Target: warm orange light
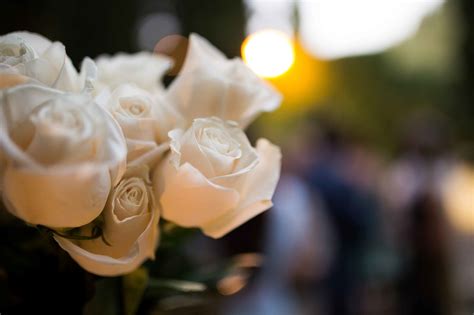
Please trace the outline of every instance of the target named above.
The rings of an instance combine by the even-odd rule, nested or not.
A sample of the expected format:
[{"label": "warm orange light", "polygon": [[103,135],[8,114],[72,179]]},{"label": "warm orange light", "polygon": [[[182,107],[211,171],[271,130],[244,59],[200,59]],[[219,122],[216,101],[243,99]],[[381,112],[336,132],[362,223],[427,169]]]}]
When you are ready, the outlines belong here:
[{"label": "warm orange light", "polygon": [[279,76],[288,71],[294,62],[295,57],[294,53],[293,44],[289,37],[285,33],[278,31],[268,29],[270,30],[262,30],[248,36],[242,45],[242,56],[246,64],[259,76],[267,78],[274,78]]},{"label": "warm orange light", "polygon": [[474,234],[474,169],[466,165],[461,165],[454,168],[446,178],[443,186],[443,199],[447,214],[448,219],[455,228],[462,232],[469,234]]}]

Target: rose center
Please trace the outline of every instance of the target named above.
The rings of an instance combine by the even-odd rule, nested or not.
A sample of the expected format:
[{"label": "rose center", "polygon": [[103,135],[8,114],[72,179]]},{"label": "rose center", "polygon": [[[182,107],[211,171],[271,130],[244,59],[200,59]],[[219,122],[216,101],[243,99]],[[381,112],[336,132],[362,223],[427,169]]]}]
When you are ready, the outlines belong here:
[{"label": "rose center", "polygon": [[126,114],[131,116],[134,117],[143,117],[148,115],[150,111],[150,104],[145,100],[143,100],[135,98],[122,98],[120,101],[120,107]]},{"label": "rose center", "polygon": [[36,123],[36,125],[43,125],[47,126],[51,129],[55,129],[59,131],[67,132],[68,133],[73,132],[78,134],[82,132],[85,128],[86,120],[85,120],[81,111],[74,108],[66,108],[60,109],[55,106],[47,106],[40,109],[36,114],[32,116],[32,121]]},{"label": "rose center", "polygon": [[115,214],[121,221],[129,217],[141,214],[148,210],[148,203],[147,190],[146,185],[143,179],[137,177],[133,177],[124,180],[120,183],[116,190],[119,193],[116,197],[116,201],[120,207],[115,207]]},{"label": "rose center", "polygon": [[22,148],[25,152],[38,162],[45,165],[49,165],[61,163],[68,164],[77,163],[94,160],[101,148],[101,141],[100,126],[95,126],[93,118],[87,112],[85,107],[75,106],[67,102],[66,99],[55,99],[44,104],[31,113],[31,115],[12,134],[12,138],[18,146]]},{"label": "rose center", "polygon": [[34,53],[23,43],[16,43],[8,42],[0,43],[0,64],[6,64],[11,66],[15,66],[22,63],[33,59]]},{"label": "rose center", "polygon": [[201,138],[203,145],[223,155],[228,156],[234,158],[240,158],[241,154],[240,144],[235,140],[226,132],[223,130],[218,128],[210,127],[203,130]]}]

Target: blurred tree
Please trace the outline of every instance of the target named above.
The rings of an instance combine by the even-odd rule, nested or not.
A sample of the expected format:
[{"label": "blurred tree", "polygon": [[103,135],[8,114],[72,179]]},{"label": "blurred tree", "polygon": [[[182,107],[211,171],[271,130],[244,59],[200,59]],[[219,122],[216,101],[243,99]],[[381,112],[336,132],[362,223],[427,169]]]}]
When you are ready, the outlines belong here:
[{"label": "blurred tree", "polygon": [[52,0],[37,1],[33,0],[7,0],[2,2],[2,12],[8,14],[2,14],[2,21],[0,25],[0,34],[21,30],[26,30],[39,33],[53,40],[61,41],[66,47],[68,54],[77,66],[85,56],[95,57],[100,54],[107,53],[111,54],[121,51],[131,52],[134,48],[134,37],[137,6],[136,2],[127,0],[105,0],[101,1],[91,0],[74,0],[70,1]]},{"label": "blurred tree", "polygon": [[470,0],[459,0],[460,4],[459,10],[463,26],[462,33],[462,43],[459,52],[459,56],[463,63],[461,76],[462,80],[460,86],[461,104],[462,108],[459,112],[464,130],[463,136],[467,137],[466,140],[470,141],[469,152],[470,156],[474,158],[474,146],[472,142],[474,139],[474,126],[473,122],[474,118],[474,50],[474,2]]},{"label": "blurred tree", "polygon": [[224,0],[216,1],[194,0],[177,0],[177,12],[183,27],[184,35],[195,32],[203,36],[225,53],[228,57],[240,56],[240,46],[245,37],[245,30],[246,16],[244,3],[240,0]]}]

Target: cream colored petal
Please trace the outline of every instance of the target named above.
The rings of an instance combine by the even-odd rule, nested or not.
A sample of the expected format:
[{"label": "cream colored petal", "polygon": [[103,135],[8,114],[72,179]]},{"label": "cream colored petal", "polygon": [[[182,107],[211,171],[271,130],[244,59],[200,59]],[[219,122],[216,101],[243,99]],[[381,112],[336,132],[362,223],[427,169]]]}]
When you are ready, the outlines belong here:
[{"label": "cream colored petal", "polygon": [[125,137],[128,139],[133,139],[147,141],[151,141],[155,142],[155,125],[157,122],[152,118],[134,118],[128,117],[121,115],[115,114],[114,116],[121,127]]},{"label": "cream colored petal", "polygon": [[218,238],[223,236],[229,232],[272,206],[271,199],[274,193],[280,175],[281,161],[281,153],[279,148],[265,139],[260,139],[257,144],[257,149],[260,161],[258,165],[250,172],[247,175],[246,181],[238,188],[240,193],[240,200],[237,206],[220,217],[209,221],[201,227],[206,235],[214,238]]},{"label": "cream colored petal", "polygon": [[39,54],[42,54],[52,43],[50,40],[43,36],[35,33],[24,31],[19,31],[21,32],[17,32],[9,33],[9,35],[13,35],[17,36],[21,38]]},{"label": "cream colored petal", "polygon": [[102,122],[103,127],[107,130],[107,135],[104,140],[102,147],[104,154],[102,163],[106,164],[109,167],[112,181],[112,186],[115,186],[119,182],[126,170],[126,162],[127,150],[126,141],[120,127],[116,121],[108,112],[97,105],[93,104],[95,109],[104,116]]},{"label": "cream colored petal", "polygon": [[213,169],[213,174],[218,176],[224,174],[228,174],[232,172],[235,164],[239,159],[221,153],[206,147],[201,146],[201,150],[207,157]]},{"label": "cream colored petal", "polygon": [[[103,276],[116,276],[126,274],[138,268],[142,263],[148,259],[154,259],[154,253],[158,245],[159,240],[158,221],[158,215],[155,215],[143,233],[139,237],[135,243],[130,249],[126,255],[118,258],[90,252],[84,249],[67,239],[55,236],[55,239],[62,248],[67,251],[76,262],[89,272]],[[104,243],[101,248],[109,246]],[[98,247],[96,250],[100,252]]]},{"label": "cream colored petal", "polygon": [[157,92],[163,89],[161,82],[162,76],[169,70],[172,65],[172,60],[166,56],[154,54],[147,52],[142,52],[134,54],[126,54],[122,53],[112,56],[101,56],[95,60],[98,68],[98,76],[97,87],[99,91],[106,87],[114,88],[123,83],[132,83],[137,85],[137,86],[150,92]]},{"label": "cream colored petal", "polygon": [[158,143],[169,142],[168,133],[172,130],[178,128],[182,128],[186,126],[186,122],[184,118],[175,107],[171,106],[167,101],[162,95],[162,93],[154,94],[154,105],[152,111],[153,116],[156,121],[156,140]]},{"label": "cream colored petal", "polygon": [[154,143],[147,142],[148,145],[142,142],[138,143],[138,141],[126,141],[129,148],[128,165],[133,167],[141,165],[147,165],[150,169],[154,167],[161,159],[168,150],[169,148],[169,143],[164,143],[157,145]]},{"label": "cream colored petal", "polygon": [[153,150],[157,147],[156,143],[154,141],[138,140],[130,139],[126,139],[127,145],[128,154],[127,155],[127,159],[128,163],[129,163],[138,159],[142,156]]},{"label": "cream colored petal", "polygon": [[3,153],[0,149],[0,194],[3,190],[3,178],[6,166],[6,161]]},{"label": "cream colored petal", "polygon": [[[183,119],[179,113],[173,108],[169,106],[159,94],[153,95],[133,84],[121,84],[110,93],[106,88],[96,97],[96,101],[112,113],[120,125],[126,138],[130,140],[140,140],[153,141],[159,144],[169,140],[167,134],[169,131],[183,125]],[[132,107],[136,113],[131,112]]]},{"label": "cream colored petal", "polygon": [[188,125],[192,123],[193,119],[198,118],[210,117],[214,116],[226,119],[226,107],[228,100],[228,87],[227,82],[218,75],[203,69],[198,69],[191,72],[186,72],[178,76],[169,87],[166,93],[166,100],[170,103],[174,105],[187,121]]},{"label": "cream colored petal", "polygon": [[106,209],[105,211],[104,237],[110,245],[104,243],[102,239],[75,241],[74,243],[90,253],[108,256],[117,259],[121,257],[127,256],[130,251],[134,246],[140,236],[147,228],[154,217],[154,213],[145,213],[147,214],[132,217],[126,220],[120,221],[117,218],[113,217],[111,211]]},{"label": "cream colored petal", "polygon": [[27,32],[16,32],[6,35],[10,38],[15,38],[34,54],[29,53],[28,58],[23,58],[23,61],[15,66],[20,72],[48,86],[56,88],[60,90],[74,92],[79,92],[84,89],[86,79],[80,77],[66,53],[64,45],[59,42],[52,42],[40,35]]},{"label": "cream colored petal", "polygon": [[[108,255],[113,257],[124,256],[128,250],[136,241],[157,214],[158,209],[152,209],[153,213],[149,212],[141,215],[133,216],[123,220],[119,220],[112,211],[106,211],[105,216],[105,227],[104,234],[111,246],[107,246],[97,253]],[[153,201],[149,200],[150,204]]]},{"label": "cream colored petal", "polygon": [[29,169],[18,168],[10,165],[6,169],[3,182],[4,189],[3,193],[6,203],[10,205],[9,210],[18,217],[31,224],[39,224],[54,227],[77,227],[88,223],[97,217],[101,212],[106,202],[111,186],[109,168],[87,167],[78,168],[73,171],[57,171],[47,170],[35,172]]},{"label": "cream colored petal", "polygon": [[192,72],[198,68],[205,64],[211,67],[215,67],[215,66],[226,62],[227,60],[226,56],[212,45],[209,41],[199,35],[195,33],[192,33],[189,38],[188,50],[185,61],[181,70],[180,73],[181,74]]},{"label": "cream colored petal", "polygon": [[261,114],[264,112],[271,112],[277,109],[280,105],[282,101],[282,95],[272,86],[269,83],[258,77],[239,59],[233,59],[231,68],[232,84],[229,88],[228,99],[233,100],[227,107],[226,119],[237,121],[242,128],[245,128]]},{"label": "cream colored petal", "polygon": [[[66,49],[64,45],[58,42],[54,42],[42,53],[40,54],[38,59],[45,61],[47,61],[54,71],[55,75],[54,80],[52,83],[55,84],[59,77],[62,70],[65,66],[65,63],[67,58],[66,53]],[[72,62],[71,65],[72,67]]]},{"label": "cream colored petal", "polygon": [[40,82],[44,85],[52,88],[60,72],[48,61],[44,59],[37,58],[26,63],[22,65],[24,68],[24,73],[25,75],[34,79]]},{"label": "cream colored petal", "polygon": [[30,79],[17,71],[12,67],[11,67],[4,65],[0,65],[0,90],[2,89],[14,87],[14,86],[27,83]]},{"label": "cream colored petal", "polygon": [[[26,84],[24,85],[19,85],[4,91],[2,99],[0,101],[0,116],[3,122],[0,131],[0,147],[4,152],[6,157],[13,160],[18,163],[32,166],[37,164],[32,158],[28,156],[10,139],[9,130],[13,126],[17,126],[24,122],[25,120],[35,108],[53,98],[60,97],[63,93],[43,86],[37,85]],[[23,132],[26,131],[22,129],[19,131]],[[33,135],[24,135],[30,137]]]},{"label": "cream colored petal", "polygon": [[238,127],[235,123],[227,122],[226,126],[229,131],[234,139],[240,144],[240,149],[242,153],[240,157],[236,162],[232,171],[232,172],[211,178],[210,180],[214,183],[226,187],[238,187],[243,180],[245,180],[246,174],[253,169],[254,169],[259,162],[259,158],[257,152],[252,146],[244,132]]},{"label": "cream colored petal", "polygon": [[[155,138],[156,121],[151,115],[151,96],[145,91],[129,84],[123,84],[114,89],[112,94],[109,89],[104,89],[100,94],[96,96],[95,100],[99,105],[107,110],[115,119],[119,125],[127,141],[128,151],[128,160],[131,161],[156,146]],[[121,102],[132,103],[136,100],[138,102],[143,102],[143,107],[144,111],[140,117],[135,117],[124,108]]]},{"label": "cream colored petal", "polygon": [[180,73],[170,86],[166,95],[167,100],[175,106],[187,120],[189,124],[195,118],[214,116],[227,120],[237,121],[243,129],[247,126],[262,112],[275,110],[280,104],[282,99],[280,93],[269,84],[257,76],[239,59],[229,60],[207,41],[196,34],[192,34],[184,66]]},{"label": "cream colored petal", "polygon": [[62,66],[59,70],[58,75],[53,85],[54,88],[70,92],[80,92],[83,88],[83,83],[82,83],[78,73],[69,57],[65,56]]},{"label": "cream colored petal", "polygon": [[77,92],[93,93],[94,88],[94,84],[96,81],[98,76],[98,72],[97,67],[94,61],[91,58],[87,57],[82,60],[79,76],[79,90]]},{"label": "cream colored petal", "polygon": [[[196,169],[206,177],[215,177],[213,166],[211,162],[201,148],[197,138],[196,137],[196,131],[195,127],[198,128],[198,126],[194,125],[183,133],[179,140],[180,164],[189,163]],[[176,134],[172,132],[169,136],[173,136]],[[176,142],[173,139],[172,142]]]},{"label": "cream colored petal", "polygon": [[154,179],[154,189],[160,201],[162,208],[162,214],[164,218],[184,227],[198,227],[207,222],[223,214],[236,206],[239,199],[239,195],[237,191],[219,186],[210,182],[194,167],[187,163],[176,169],[169,162],[169,160],[164,160],[161,168],[156,168]]}]

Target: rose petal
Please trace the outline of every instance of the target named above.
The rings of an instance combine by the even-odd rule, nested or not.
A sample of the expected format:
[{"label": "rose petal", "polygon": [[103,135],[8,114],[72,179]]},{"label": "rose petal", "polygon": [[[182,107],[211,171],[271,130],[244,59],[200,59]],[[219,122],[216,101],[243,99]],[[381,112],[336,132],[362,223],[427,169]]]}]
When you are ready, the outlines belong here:
[{"label": "rose petal", "polygon": [[171,132],[170,135],[172,138],[172,146],[178,146],[177,141],[179,141],[180,162],[178,163],[181,164],[187,162],[197,169],[205,176],[209,178],[215,176],[214,172],[213,165],[205,153],[200,147],[198,140],[196,138],[196,131],[194,125],[185,132],[181,134],[179,138],[173,138],[177,136],[179,132]]},{"label": "rose petal", "polygon": [[59,71],[58,75],[53,85],[54,88],[59,89],[64,91],[75,92],[80,92],[84,87],[84,82],[80,79],[77,71],[73,65],[71,60],[65,55],[64,61],[62,66]]},{"label": "rose petal", "polygon": [[93,84],[97,79],[98,74],[98,70],[96,65],[94,61],[88,57],[87,57],[85,58],[84,58],[81,64],[80,72],[79,77],[79,86],[82,90],[79,92],[91,93],[93,90]]},{"label": "rose petal", "polygon": [[271,144],[268,140],[260,139],[257,144],[257,149],[260,160],[259,164],[251,171],[246,176],[246,180],[239,189],[241,198],[238,205],[232,210],[227,212],[222,216],[208,222],[202,227],[204,233],[209,236],[215,238],[221,237],[242,224],[271,207],[272,205],[271,199],[274,193],[280,175],[281,159],[281,153],[278,147]]},{"label": "rose petal", "polygon": [[143,165],[147,165],[150,169],[154,167],[158,161],[159,161],[169,148],[169,143],[163,143],[159,145],[153,144],[149,142],[145,143],[138,141],[126,141],[129,149],[129,155],[130,159],[128,162],[128,167]]},{"label": "rose petal", "polygon": [[[189,227],[197,227],[235,207],[239,199],[239,193],[233,189],[226,188],[213,184],[208,180],[195,168],[187,163],[175,169],[173,165],[169,163],[169,160],[165,160],[163,166],[155,171],[154,185],[162,185],[163,192],[160,197],[160,187],[154,187],[155,193],[157,193],[161,204],[164,218],[182,226]],[[162,180],[157,179],[158,176],[163,176]]]},{"label": "rose petal", "polygon": [[[118,258],[114,258],[110,256],[94,253],[86,250],[75,244],[70,240],[57,236],[54,237],[60,247],[67,251],[76,262],[89,272],[103,276],[116,276],[125,274],[134,270],[139,266],[147,259],[154,259],[154,253],[158,245],[159,240],[158,225],[158,215],[155,215],[146,228],[126,255]],[[102,249],[108,246],[104,242]],[[100,252],[99,248],[95,248],[97,252]]]},{"label": "rose petal", "polygon": [[43,36],[38,34],[25,31],[21,31],[19,32],[15,32],[9,33],[9,35],[13,35],[18,37],[24,40],[30,46],[39,54],[42,54],[52,43],[51,41]]},{"label": "rose petal", "polygon": [[154,97],[155,101],[155,105],[153,108],[153,116],[157,121],[156,125],[157,133],[157,141],[161,143],[169,141],[168,134],[171,130],[178,128],[183,128],[186,124],[186,123],[182,115],[160,94],[156,94]]},{"label": "rose petal", "polygon": [[212,65],[219,64],[224,64],[227,60],[226,56],[220,51],[212,45],[209,41],[197,34],[192,33],[189,38],[189,43],[186,58],[180,73],[181,74],[192,72],[204,64]]},{"label": "rose petal", "polygon": [[128,151],[127,161],[131,162],[142,158],[150,162],[154,162],[149,159],[157,156],[160,145],[169,141],[167,134],[169,128],[173,128],[179,125],[180,118],[173,114],[174,110],[169,110],[159,97],[155,96],[133,84],[122,84],[115,88],[111,93],[109,89],[104,89],[95,99],[97,103],[111,113],[119,124],[127,141]]},{"label": "rose petal", "polygon": [[96,85],[99,92],[106,87],[114,88],[123,83],[132,83],[137,85],[137,86],[150,92],[160,92],[163,88],[160,81],[162,77],[172,66],[172,60],[166,56],[154,54],[147,52],[141,52],[134,54],[127,54],[121,53],[114,56],[101,56],[96,60],[99,76]]},{"label": "rose petal", "polygon": [[175,105],[189,124],[196,118],[215,116],[223,119],[236,121],[243,129],[247,126],[263,111],[272,111],[278,107],[282,99],[281,95],[270,85],[257,76],[239,59],[228,60],[206,40],[198,35],[192,33],[185,62],[183,68],[178,76],[168,88],[166,96],[169,102]]},{"label": "rose petal", "polygon": [[6,67],[2,67],[0,64],[0,90],[3,89],[26,83],[30,80],[29,78],[16,72],[13,68],[10,69]]},{"label": "rose petal", "polygon": [[111,185],[111,181],[108,168],[87,167],[79,168],[75,170],[54,172],[49,170],[37,171],[7,166],[4,177],[4,198],[10,206],[9,210],[15,215],[32,224],[39,224],[54,227],[75,227],[87,224],[100,214],[106,202]]},{"label": "rose petal", "polygon": [[[71,61],[67,55],[63,44],[59,42],[52,42],[40,35],[27,32],[14,32],[0,37],[0,44],[15,47],[20,47],[27,51],[19,56],[10,57],[6,56],[0,56],[3,64],[10,64],[21,74],[28,76],[33,82],[47,85],[64,91],[77,92],[85,90],[86,84],[90,86],[88,77],[93,73],[89,72],[83,75],[79,76]],[[91,67],[87,67],[89,71]]]}]

